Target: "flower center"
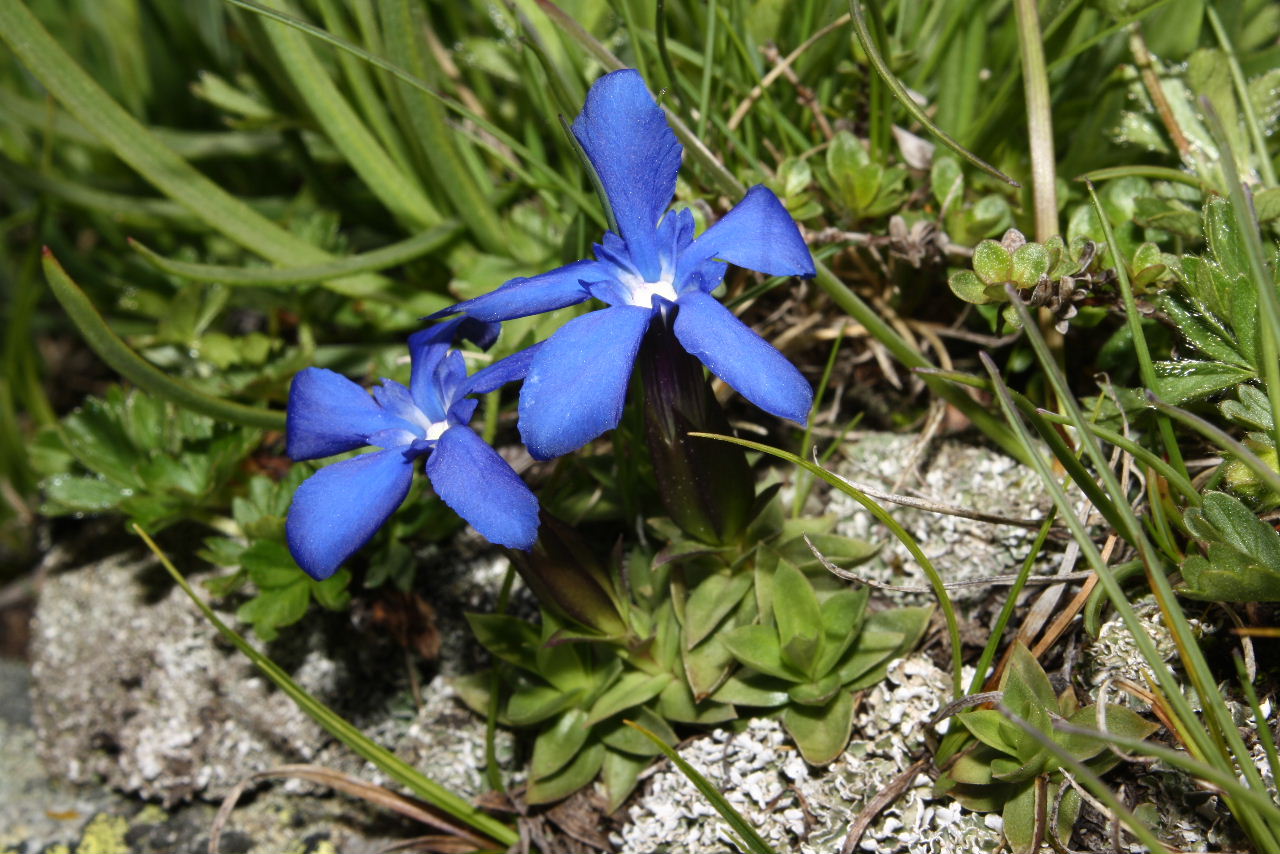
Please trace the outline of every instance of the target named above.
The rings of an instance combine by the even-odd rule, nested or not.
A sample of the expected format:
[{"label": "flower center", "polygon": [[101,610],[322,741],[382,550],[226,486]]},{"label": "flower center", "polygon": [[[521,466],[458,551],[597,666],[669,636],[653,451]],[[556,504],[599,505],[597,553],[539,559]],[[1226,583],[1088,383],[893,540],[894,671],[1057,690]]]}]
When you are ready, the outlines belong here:
[{"label": "flower center", "polygon": [[424,438],[428,440],[436,440],[451,426],[447,420],[438,422],[430,422],[425,434]]},{"label": "flower center", "polygon": [[647,308],[653,308],[653,297],[659,296],[673,302],[677,300],[677,294],[674,287],[674,271],[664,270],[659,281],[653,282],[646,281],[637,273],[632,273],[628,271],[620,271],[618,278],[626,291],[627,299],[627,304]]}]

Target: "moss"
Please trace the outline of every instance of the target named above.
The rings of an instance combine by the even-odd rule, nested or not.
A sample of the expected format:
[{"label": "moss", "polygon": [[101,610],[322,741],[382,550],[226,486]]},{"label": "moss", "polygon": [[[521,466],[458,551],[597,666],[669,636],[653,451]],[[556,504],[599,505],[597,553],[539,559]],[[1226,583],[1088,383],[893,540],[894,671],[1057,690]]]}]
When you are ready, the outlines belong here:
[{"label": "moss", "polygon": [[86,826],[75,854],[130,854],[130,850],[125,840],[129,822],[124,818],[103,813],[95,816]]}]

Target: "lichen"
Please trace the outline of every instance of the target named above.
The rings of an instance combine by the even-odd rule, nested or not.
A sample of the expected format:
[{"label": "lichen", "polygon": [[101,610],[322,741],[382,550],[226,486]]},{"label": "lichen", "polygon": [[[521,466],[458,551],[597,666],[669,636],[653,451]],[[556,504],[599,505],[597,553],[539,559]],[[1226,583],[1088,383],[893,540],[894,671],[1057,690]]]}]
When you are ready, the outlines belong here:
[{"label": "lichen", "polygon": [[130,848],[125,840],[129,828],[127,820],[122,817],[103,813],[93,817],[83,830],[81,839],[76,849],[76,854],[130,854]]}]

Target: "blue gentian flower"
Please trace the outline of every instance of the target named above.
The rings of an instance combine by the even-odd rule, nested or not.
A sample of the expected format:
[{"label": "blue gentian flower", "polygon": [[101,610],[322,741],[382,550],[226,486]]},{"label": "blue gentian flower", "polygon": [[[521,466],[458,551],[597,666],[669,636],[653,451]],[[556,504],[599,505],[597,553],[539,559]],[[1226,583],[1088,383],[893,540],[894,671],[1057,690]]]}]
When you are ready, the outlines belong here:
[{"label": "blue gentian flower", "polygon": [[369,445],[381,449],[323,467],[300,486],[287,513],[286,532],[290,550],[300,566],[316,580],[327,578],[368,540],[404,500],[409,490],[416,459],[426,456],[426,474],[439,497],[490,541],[513,548],[530,549],[538,534],[538,501],[509,464],[467,426],[479,402],[467,395],[490,392],[506,382],[524,377],[533,349],[502,360],[468,378],[462,354],[450,345],[459,332],[487,347],[497,335],[497,327],[461,317],[418,332],[409,338],[412,367],[409,387],[387,379],[370,394],[346,377],[323,368],[306,368],[292,381],[287,412],[287,454],[295,461],[323,458]]},{"label": "blue gentian flower", "polygon": [[642,340],[654,316],[675,312],[674,332],[681,345],[739,393],[769,413],[804,424],[812,401],[812,388],[793,365],[711,296],[731,263],[771,275],[814,276],[815,267],[797,226],[776,196],[763,185],[754,186],[731,211],[695,239],[693,215],[687,210],[665,212],[673,196],[683,150],[638,72],[628,69],[607,74],[594,84],[572,130],[594,169],[612,209],[617,233],[607,231],[592,260],[581,260],[535,277],[514,279],[489,294],[459,303],[442,314],[460,312],[482,321],[498,321],[541,313],[597,298],[608,306],[569,321],[534,353],[520,396],[518,427],[533,457],[545,460],[571,451],[619,424],[629,378]]}]

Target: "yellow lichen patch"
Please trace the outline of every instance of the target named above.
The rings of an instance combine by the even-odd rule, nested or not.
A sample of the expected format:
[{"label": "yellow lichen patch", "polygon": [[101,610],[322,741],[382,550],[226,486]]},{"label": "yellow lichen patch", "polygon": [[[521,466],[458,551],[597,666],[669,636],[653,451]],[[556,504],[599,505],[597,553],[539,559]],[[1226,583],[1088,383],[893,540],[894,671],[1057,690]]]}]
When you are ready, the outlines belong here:
[{"label": "yellow lichen patch", "polygon": [[109,815],[104,813],[95,816],[85,828],[75,854],[130,854],[125,838],[128,828],[128,822],[124,817]]}]

